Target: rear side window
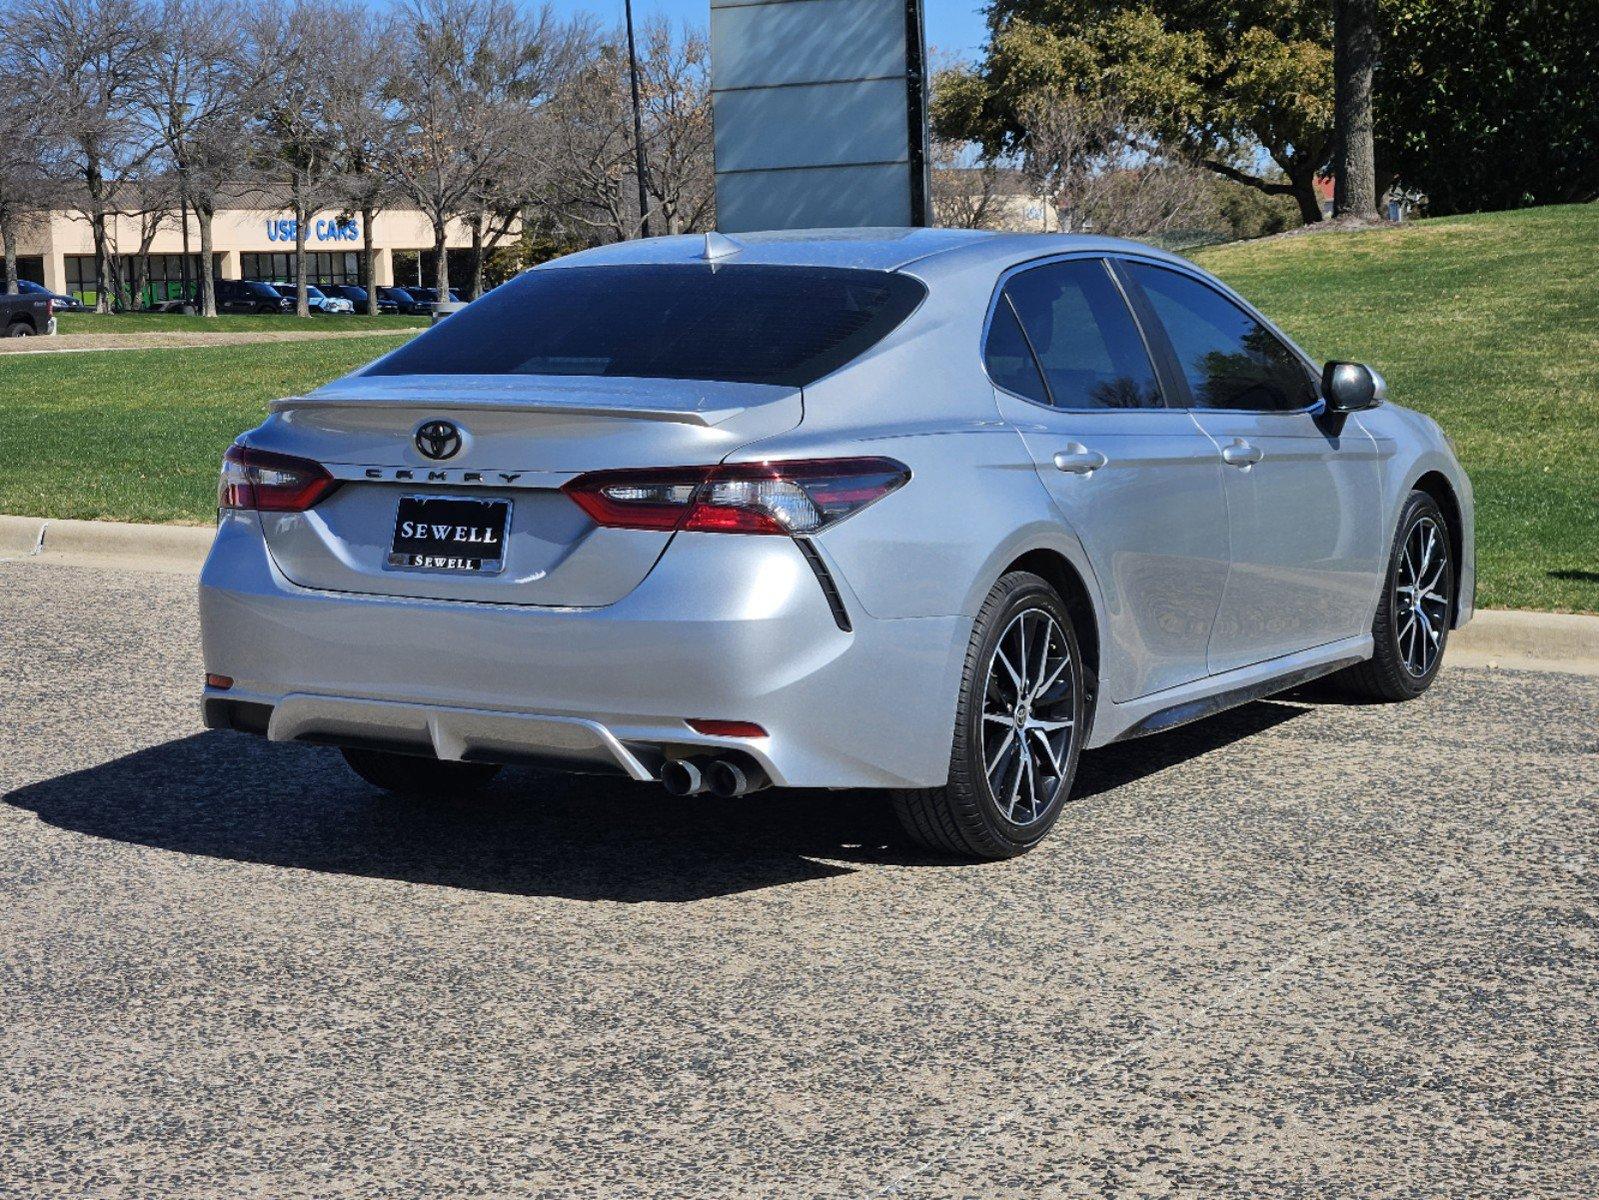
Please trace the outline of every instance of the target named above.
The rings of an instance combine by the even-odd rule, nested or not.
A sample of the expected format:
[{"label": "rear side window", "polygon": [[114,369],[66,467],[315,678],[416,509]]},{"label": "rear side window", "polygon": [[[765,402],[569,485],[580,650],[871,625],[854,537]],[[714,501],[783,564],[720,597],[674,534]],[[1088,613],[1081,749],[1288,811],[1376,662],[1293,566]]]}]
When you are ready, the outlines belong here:
[{"label": "rear side window", "polygon": [[374,375],[449,374],[607,376],[686,379],[805,386],[859,356],[904,320],[926,294],[923,284],[907,276],[859,269],[705,264],[574,267],[530,271],[491,292],[367,370]]},{"label": "rear side window", "polygon": [[985,348],[985,364],[994,383],[1005,389],[1041,404],[1049,404],[1049,396],[1035,358],[1027,342],[1008,297],[1002,295],[995,309]]},{"label": "rear side window", "polygon": [[1138,263],[1128,263],[1129,270],[1143,290],[1167,334],[1189,386],[1195,407],[1247,411],[1297,411],[1314,403],[1318,396],[1304,365],[1272,332],[1220,292],[1182,273]]},{"label": "rear side window", "polygon": [[1052,404],[1063,409],[1115,409],[1161,407],[1162,399],[1156,376],[1141,336],[1124,299],[1103,261],[1090,259],[1052,263],[1018,273],[1007,282],[1004,294],[1014,306],[1046,381]]}]

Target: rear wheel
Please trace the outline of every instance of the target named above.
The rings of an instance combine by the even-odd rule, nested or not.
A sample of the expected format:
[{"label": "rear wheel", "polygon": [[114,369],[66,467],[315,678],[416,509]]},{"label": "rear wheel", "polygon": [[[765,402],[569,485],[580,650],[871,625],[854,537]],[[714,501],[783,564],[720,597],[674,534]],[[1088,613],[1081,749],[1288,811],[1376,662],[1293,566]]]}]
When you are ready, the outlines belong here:
[{"label": "rear wheel", "polygon": [[1343,672],[1336,678],[1352,693],[1374,700],[1394,702],[1412,699],[1426,691],[1439,671],[1448,637],[1454,590],[1454,567],[1447,521],[1433,497],[1419,491],[1410,493],[1398,521],[1387,578],[1373,624],[1374,654],[1371,660]]},{"label": "rear wheel", "polygon": [[34,335],[34,331],[31,325],[24,321],[18,320],[10,324],[6,331],[7,336],[12,337],[25,337]]},{"label": "rear wheel", "polygon": [[895,793],[896,813],[909,836],[930,849],[970,858],[1001,859],[1021,854],[1041,840],[1055,823],[1070,791],[1080,750],[1083,708],[1083,673],[1073,625],[1059,596],[1042,578],[1027,572],[1014,572],[1001,579],[985,602],[974,626],[963,673],[948,782],[944,787]]},{"label": "rear wheel", "polygon": [[487,785],[502,769],[494,764],[451,762],[417,756],[351,748],[340,748],[344,758],[351,769],[365,781],[382,790],[399,795],[444,798],[477,792]]}]

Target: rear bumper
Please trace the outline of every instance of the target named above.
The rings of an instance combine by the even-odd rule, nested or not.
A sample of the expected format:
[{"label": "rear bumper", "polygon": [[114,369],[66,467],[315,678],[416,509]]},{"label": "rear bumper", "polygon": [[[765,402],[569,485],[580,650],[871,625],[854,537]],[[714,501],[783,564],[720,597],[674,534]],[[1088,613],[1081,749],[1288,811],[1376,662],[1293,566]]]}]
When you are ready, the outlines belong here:
[{"label": "rear bumper", "polygon": [[[407,746],[448,759],[535,761],[619,770],[637,779],[655,778],[664,755],[734,749],[751,755],[780,785],[814,787],[920,787],[944,782],[969,617],[873,620],[855,606],[851,632],[840,630],[821,586],[797,546],[785,538],[679,533],[643,584],[622,600],[603,608],[567,609],[389,598],[303,589],[283,578],[267,552],[254,513],[226,514],[202,574],[200,598],[205,670],[234,678],[232,689],[206,692],[208,723],[235,726],[228,704],[270,705],[270,739]],[[769,731],[765,739],[706,738],[687,727],[688,717],[753,721]]]}]

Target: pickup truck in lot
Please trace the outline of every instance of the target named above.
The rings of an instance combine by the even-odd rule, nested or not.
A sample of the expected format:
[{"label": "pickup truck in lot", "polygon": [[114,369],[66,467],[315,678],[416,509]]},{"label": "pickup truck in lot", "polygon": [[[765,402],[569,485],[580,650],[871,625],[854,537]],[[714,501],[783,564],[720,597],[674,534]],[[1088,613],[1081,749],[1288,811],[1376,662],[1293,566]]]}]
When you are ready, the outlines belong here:
[{"label": "pickup truck in lot", "polygon": [[0,294],[0,332],[5,336],[14,337],[53,334],[55,330],[54,301],[50,298],[27,293],[15,294]]}]

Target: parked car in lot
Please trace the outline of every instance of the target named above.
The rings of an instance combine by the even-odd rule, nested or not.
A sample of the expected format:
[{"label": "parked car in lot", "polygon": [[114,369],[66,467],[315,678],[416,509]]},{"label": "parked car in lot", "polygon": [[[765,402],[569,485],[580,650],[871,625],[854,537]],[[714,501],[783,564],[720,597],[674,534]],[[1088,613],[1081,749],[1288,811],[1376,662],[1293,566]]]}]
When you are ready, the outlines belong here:
[{"label": "parked car in lot", "polygon": [[57,314],[65,312],[79,313],[88,312],[90,308],[76,297],[54,292],[40,284],[27,280],[19,280],[16,294],[49,299],[53,302],[53,311]]},{"label": "parked car in lot", "polygon": [[394,287],[379,287],[380,302],[385,301],[393,303],[401,315],[431,315],[434,307],[433,302],[419,299],[408,288]]},{"label": "parked car in lot", "polygon": [[[407,289],[415,299],[431,304],[439,304],[439,293],[437,289],[424,287],[408,287]],[[462,293],[457,289],[452,288],[449,292],[450,301],[458,303],[466,303],[465,299]]]},{"label": "parked car in lot", "polygon": [[1472,486],[1432,420],[1387,401],[1382,377],[1358,362],[1316,363],[1239,295],[1182,258],[1131,242],[1086,237],[908,230],[642,240],[594,249],[530,270],[371,365],[303,396],[284,398],[225,455],[218,533],[200,582],[208,725],[336,745],[360,776],[389,791],[450,794],[486,783],[503,763],[534,762],[658,781],[673,793],[742,796],[767,786],[888,789],[911,837],[960,857],[1003,858],[1035,846],[1061,816],[1082,750],[1159,731],[1330,674],[1369,699],[1418,697],[1437,676],[1449,635],[1475,607]]},{"label": "parked car in lot", "polygon": [[[355,312],[364,314],[367,310],[368,294],[366,289],[357,285],[317,285],[327,297],[343,299],[350,302]],[[399,311],[396,301],[385,299],[380,293],[377,308],[379,315],[393,315]]]},{"label": "parked car in lot", "polygon": [[53,334],[55,330],[54,301],[49,295],[41,296],[30,293],[0,293],[0,335],[8,337],[22,337]]},{"label": "parked car in lot", "polygon": [[294,307],[293,301],[285,296],[271,285],[263,282],[216,279],[214,283],[216,301],[219,313],[254,313],[258,314],[281,313],[292,311]]},{"label": "parked car in lot", "polygon": [[[307,309],[313,314],[333,315],[354,313],[354,306],[350,300],[327,295],[315,285],[307,285],[306,290]],[[292,308],[298,295],[297,285],[282,283],[275,281],[272,286],[291,302]]]}]

